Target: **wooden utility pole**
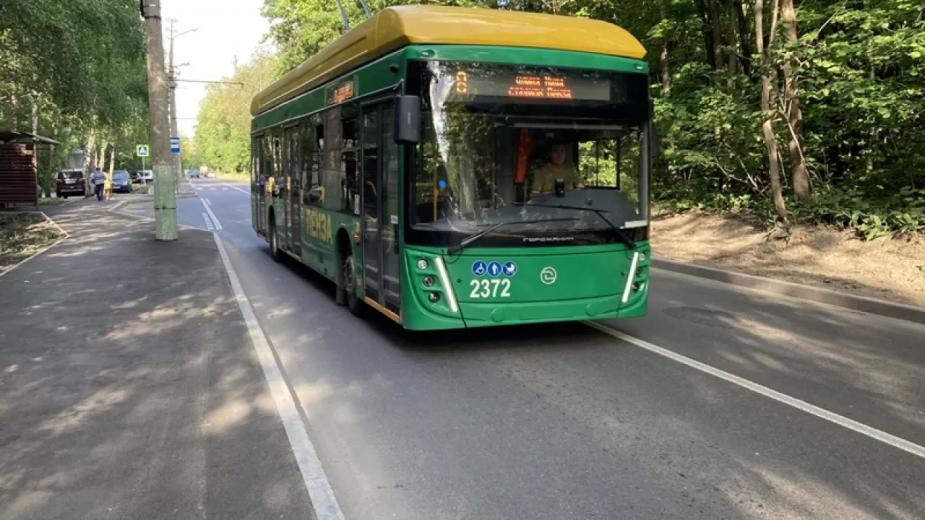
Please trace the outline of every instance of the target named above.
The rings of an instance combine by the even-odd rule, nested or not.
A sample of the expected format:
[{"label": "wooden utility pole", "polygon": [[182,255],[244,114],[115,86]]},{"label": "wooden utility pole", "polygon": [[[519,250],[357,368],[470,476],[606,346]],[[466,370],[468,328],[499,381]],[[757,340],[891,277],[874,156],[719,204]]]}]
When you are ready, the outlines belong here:
[{"label": "wooden utility pole", "polygon": [[178,227],[176,207],[176,199],[177,173],[174,169],[169,146],[167,106],[167,77],[165,72],[160,0],[141,0],[142,15],[145,20],[150,128],[150,140],[154,186],[155,235],[158,240],[176,240],[178,236]]}]

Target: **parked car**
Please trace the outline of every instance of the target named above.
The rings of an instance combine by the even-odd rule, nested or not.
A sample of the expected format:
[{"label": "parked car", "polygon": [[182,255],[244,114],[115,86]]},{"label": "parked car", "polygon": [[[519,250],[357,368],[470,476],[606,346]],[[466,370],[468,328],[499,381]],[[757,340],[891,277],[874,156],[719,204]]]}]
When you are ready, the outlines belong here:
[{"label": "parked car", "polygon": [[113,173],[111,184],[112,192],[131,193],[133,189],[132,188],[131,179],[129,173],[123,170],[118,170]]},{"label": "parked car", "polygon": [[130,178],[132,183],[135,184],[140,184],[142,181],[141,176],[141,172],[137,171],[134,171],[130,172]]},{"label": "parked car", "polygon": [[187,176],[190,178],[199,178],[200,176],[199,171],[194,169],[189,169],[187,172]]},{"label": "parked car", "polygon": [[86,181],[82,170],[63,170],[58,172],[56,180],[56,195],[60,198],[66,198],[71,195],[85,195]]},{"label": "parked car", "polygon": [[142,183],[153,183],[154,179],[153,170],[140,170],[138,173]]}]

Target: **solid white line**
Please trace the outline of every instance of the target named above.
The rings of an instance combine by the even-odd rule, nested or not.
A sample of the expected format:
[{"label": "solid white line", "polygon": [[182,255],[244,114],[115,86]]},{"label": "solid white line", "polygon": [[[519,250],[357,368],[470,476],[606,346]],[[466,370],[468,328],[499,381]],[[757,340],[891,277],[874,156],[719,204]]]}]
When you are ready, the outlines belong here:
[{"label": "solid white line", "polygon": [[48,216],[45,212],[41,211],[40,212],[46,220],[56,227],[62,234],[65,238],[70,238],[70,235],[55,221]]},{"label": "solid white line", "polygon": [[204,199],[200,199],[201,202],[209,216],[212,220],[216,230],[222,230],[223,226],[217,217],[212,211],[208,203]]},{"label": "solid white line", "polygon": [[214,230],[214,226],[213,226],[212,222],[206,213],[202,212],[202,216],[205,222],[206,229],[209,230]]},{"label": "solid white line", "polygon": [[235,299],[241,311],[253,345],[256,351],[265,377],[275,402],[315,513],[315,518],[319,520],[343,520],[343,515],[316,451],[309,437],[286,381],[276,360],[269,342],[260,326],[252,307],[243,289],[218,233],[212,233],[232,287]]},{"label": "solid white line", "polygon": [[866,436],[919,457],[925,458],[925,447],[877,429],[759,384],[679,354],[619,331],[610,328],[595,322],[586,321],[585,324],[597,330],[646,350],[739,386],[769,398]]},{"label": "solid white line", "polygon": [[63,237],[58,239],[52,243],[39,250],[35,253],[0,272],[0,277],[5,275],[19,267],[27,262],[40,255],[57,245],[61,242],[67,239],[67,237]]},{"label": "solid white line", "polygon": [[230,185],[225,185],[232,189],[243,193],[249,195],[250,195],[251,192],[235,186],[228,184]]},{"label": "solid white line", "polygon": [[207,198],[203,198],[202,200],[207,204],[211,206],[211,200]]}]

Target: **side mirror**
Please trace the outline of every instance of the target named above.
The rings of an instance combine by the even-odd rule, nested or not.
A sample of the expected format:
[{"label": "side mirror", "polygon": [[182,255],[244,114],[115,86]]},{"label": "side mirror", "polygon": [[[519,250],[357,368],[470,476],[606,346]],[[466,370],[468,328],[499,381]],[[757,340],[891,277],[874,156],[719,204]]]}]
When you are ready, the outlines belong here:
[{"label": "side mirror", "polygon": [[395,107],[394,138],[395,142],[399,144],[415,144],[420,141],[421,125],[421,111],[420,100],[419,96],[403,95],[395,96]]}]

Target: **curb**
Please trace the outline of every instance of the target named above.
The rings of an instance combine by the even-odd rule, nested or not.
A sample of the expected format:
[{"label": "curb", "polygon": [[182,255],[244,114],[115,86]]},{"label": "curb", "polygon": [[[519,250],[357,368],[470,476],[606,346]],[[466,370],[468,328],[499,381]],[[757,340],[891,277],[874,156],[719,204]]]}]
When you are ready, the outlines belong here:
[{"label": "curb", "polygon": [[661,258],[653,258],[653,266],[660,269],[700,277],[779,295],[802,299],[811,301],[918,323],[925,323],[925,308],[916,306],[897,303],[875,298],[848,294],[832,290],[819,288],[747,274]]}]

